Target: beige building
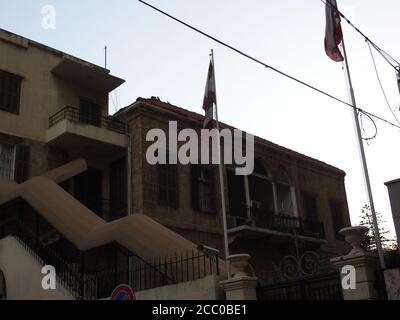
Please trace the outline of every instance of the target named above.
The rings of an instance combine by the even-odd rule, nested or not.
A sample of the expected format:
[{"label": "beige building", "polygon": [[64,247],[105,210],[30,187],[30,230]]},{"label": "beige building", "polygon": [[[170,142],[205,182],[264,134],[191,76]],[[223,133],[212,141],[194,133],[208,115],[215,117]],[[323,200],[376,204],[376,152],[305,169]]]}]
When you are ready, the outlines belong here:
[{"label": "beige building", "polygon": [[[78,298],[104,298],[110,288],[121,282],[133,283],[138,291],[216,274],[215,262],[221,274],[225,271],[219,260],[195,250],[199,243],[218,248],[223,256],[221,200],[217,167],[192,165],[150,165],[146,160],[146,133],[153,128],[168,129],[168,121],[177,121],[179,128],[202,129],[203,116],[161,101],[157,98],[139,99],[113,116],[108,114],[108,94],[124,82],[105,69],[4,30],[0,30],[0,219],[0,240],[13,235],[28,249],[45,262],[54,264],[63,270],[64,286]],[[345,173],[327,164],[256,137],[255,142],[255,170],[251,176],[235,176],[232,166],[224,166],[224,179],[230,249],[231,253],[247,253],[252,256],[251,265],[261,282],[269,283],[285,257],[292,255],[294,246],[299,257],[306,252],[313,252],[323,259],[346,253],[348,248],[337,232],[350,224],[344,181]],[[0,253],[0,264],[5,280],[19,277],[14,269],[10,274],[10,251],[3,248],[18,245],[8,239]],[[184,272],[192,264],[201,262],[204,266]],[[179,276],[171,270],[175,262],[182,272]],[[140,269],[132,267],[136,260]],[[24,251],[18,248],[21,259]],[[107,278],[104,271],[111,271]],[[16,217],[15,224],[8,225]]]}]

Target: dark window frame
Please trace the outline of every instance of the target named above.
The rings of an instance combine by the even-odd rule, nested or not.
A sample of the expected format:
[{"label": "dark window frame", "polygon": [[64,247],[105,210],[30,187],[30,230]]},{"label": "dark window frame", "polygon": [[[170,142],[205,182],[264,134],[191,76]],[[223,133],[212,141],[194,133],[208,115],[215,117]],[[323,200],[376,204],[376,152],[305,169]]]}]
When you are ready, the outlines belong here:
[{"label": "dark window frame", "polygon": [[[320,213],[318,203],[318,194],[314,192],[307,191],[303,191],[301,192],[303,215],[304,219],[305,219],[311,222],[320,222]],[[308,207],[307,200],[305,199],[310,199],[312,198],[314,202],[315,212],[311,213]]]},{"label": "dark window frame", "polygon": [[178,164],[157,164],[157,171],[158,193],[158,204],[162,206],[169,207],[177,209],[179,206],[178,173]]},{"label": "dark window frame", "polygon": [[[23,77],[8,72],[0,69],[0,110],[18,115],[20,112],[20,106],[22,81]],[[15,99],[14,100],[11,106],[10,103],[11,99]],[[15,87],[10,89],[13,85]]]},{"label": "dark window frame", "polygon": [[[192,209],[199,212],[210,214],[216,214],[217,212],[216,208],[215,185],[215,168],[211,166],[202,165],[198,165],[190,164],[191,188],[191,195]],[[203,180],[203,183],[208,184],[210,198],[207,200],[211,202],[210,203],[210,208],[206,209],[202,207],[200,203],[202,195],[200,193],[200,176],[202,170],[206,170],[208,173],[208,177],[207,182]]]},{"label": "dark window frame", "polygon": [[338,233],[342,228],[346,227],[346,223],[344,215],[344,202],[338,199],[333,198],[329,198],[329,205],[332,222],[332,226],[335,238],[339,240],[344,240],[344,237],[340,235]]}]

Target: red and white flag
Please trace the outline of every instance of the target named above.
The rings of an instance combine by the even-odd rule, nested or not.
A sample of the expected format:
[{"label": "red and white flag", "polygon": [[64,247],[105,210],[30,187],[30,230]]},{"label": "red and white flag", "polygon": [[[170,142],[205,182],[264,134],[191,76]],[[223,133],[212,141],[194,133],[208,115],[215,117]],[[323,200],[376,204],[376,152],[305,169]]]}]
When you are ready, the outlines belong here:
[{"label": "red and white flag", "polygon": [[326,0],[326,23],[325,46],[325,50],[327,55],[333,60],[337,62],[340,62],[344,60],[343,56],[339,48],[339,44],[343,41],[343,35],[341,26],[340,21],[340,17],[339,13],[337,9],[337,4],[336,0]]},{"label": "red and white flag", "polygon": [[205,117],[204,121],[203,128],[208,129],[212,129],[214,126],[214,104],[216,104],[216,91],[215,78],[214,69],[212,61],[210,61],[205,92],[205,94],[203,102],[203,108],[205,112]]}]

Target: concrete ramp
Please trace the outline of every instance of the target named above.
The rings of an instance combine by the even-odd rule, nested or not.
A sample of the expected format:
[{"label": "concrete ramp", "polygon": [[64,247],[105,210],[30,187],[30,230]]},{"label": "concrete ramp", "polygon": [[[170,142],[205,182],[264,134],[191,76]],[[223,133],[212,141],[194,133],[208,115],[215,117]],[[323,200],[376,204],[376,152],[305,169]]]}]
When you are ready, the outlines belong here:
[{"label": "concrete ramp", "polygon": [[39,177],[35,177],[22,184],[17,184],[11,181],[0,179],[0,205],[21,197],[59,232],[79,249],[85,251],[115,241],[145,260],[177,253],[184,253],[196,248],[195,244],[158,223],[149,217],[141,214],[134,214],[112,222],[106,222],[95,214],[60,187],[56,183],[83,171],[86,166],[85,160],[77,160]]}]

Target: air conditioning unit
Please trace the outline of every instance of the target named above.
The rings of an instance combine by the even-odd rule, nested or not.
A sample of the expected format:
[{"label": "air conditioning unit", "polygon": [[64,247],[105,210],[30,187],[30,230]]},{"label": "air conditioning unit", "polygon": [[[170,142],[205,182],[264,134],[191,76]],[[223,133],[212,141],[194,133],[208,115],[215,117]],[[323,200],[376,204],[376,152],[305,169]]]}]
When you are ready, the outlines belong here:
[{"label": "air conditioning unit", "polygon": [[258,201],[251,200],[251,208],[260,209],[261,207],[261,203]]}]

